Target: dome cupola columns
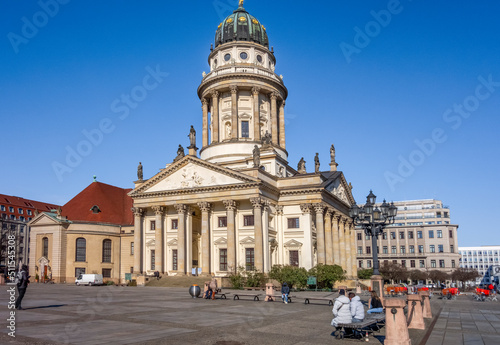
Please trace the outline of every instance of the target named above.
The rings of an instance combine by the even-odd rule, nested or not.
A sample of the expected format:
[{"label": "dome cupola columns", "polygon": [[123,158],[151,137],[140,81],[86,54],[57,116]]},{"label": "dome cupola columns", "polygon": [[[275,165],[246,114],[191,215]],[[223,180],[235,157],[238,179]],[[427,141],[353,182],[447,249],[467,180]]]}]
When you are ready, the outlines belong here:
[{"label": "dome cupola columns", "polygon": [[215,164],[240,160],[251,157],[255,144],[262,148],[264,135],[271,136],[271,147],[285,162],[288,156],[285,143],[285,117],[284,108],[288,93],[283,81],[283,77],[275,73],[276,61],[273,50],[269,48],[268,38],[265,27],[243,8],[243,1],[239,1],[239,7],[217,27],[215,41],[215,49],[211,49],[208,59],[210,73],[203,73],[203,78],[198,89],[198,95],[202,104],[203,121],[201,158]]}]

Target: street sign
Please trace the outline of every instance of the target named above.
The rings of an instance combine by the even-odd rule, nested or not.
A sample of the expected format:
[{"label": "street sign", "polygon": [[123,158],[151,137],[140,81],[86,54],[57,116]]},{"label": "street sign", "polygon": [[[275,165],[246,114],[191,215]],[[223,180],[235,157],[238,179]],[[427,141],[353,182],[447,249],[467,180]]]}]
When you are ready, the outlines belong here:
[{"label": "street sign", "polygon": [[309,278],[308,276],[307,285],[315,285],[317,284],[317,280],[316,277],[312,276],[310,276]]}]

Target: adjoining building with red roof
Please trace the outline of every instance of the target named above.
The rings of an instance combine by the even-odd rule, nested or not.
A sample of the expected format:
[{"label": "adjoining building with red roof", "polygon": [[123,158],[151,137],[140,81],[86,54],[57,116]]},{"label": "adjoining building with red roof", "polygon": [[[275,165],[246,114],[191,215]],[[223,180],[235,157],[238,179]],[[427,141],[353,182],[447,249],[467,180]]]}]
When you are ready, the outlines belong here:
[{"label": "adjoining building with red roof", "polygon": [[74,282],[75,277],[84,273],[93,273],[102,274],[105,281],[112,281],[116,283],[125,280],[125,273],[129,273],[133,264],[133,228],[132,199],[128,194],[132,189],[125,189],[95,181],[78,194],[59,209],[40,213],[29,223],[32,229],[30,244],[30,272],[33,279],[51,279],[55,282],[62,283]]},{"label": "adjoining building with red roof", "polygon": [[29,247],[30,227],[27,225],[38,213],[57,209],[61,206],[54,204],[36,201],[15,196],[0,194],[0,227],[1,231],[0,248],[0,264],[3,270],[7,265],[8,257],[7,252],[9,235],[13,239],[11,243],[15,249],[14,260],[16,268],[20,264],[28,264],[29,252]]}]

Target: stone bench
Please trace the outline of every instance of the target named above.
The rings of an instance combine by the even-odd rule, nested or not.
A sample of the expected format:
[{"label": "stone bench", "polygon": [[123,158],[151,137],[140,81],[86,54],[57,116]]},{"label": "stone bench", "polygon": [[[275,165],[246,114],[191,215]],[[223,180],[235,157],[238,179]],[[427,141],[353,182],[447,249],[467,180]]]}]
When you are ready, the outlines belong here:
[{"label": "stone bench", "polygon": [[326,297],[303,297],[304,299],[304,303],[306,304],[310,304],[310,300],[328,301],[328,305],[331,306],[333,306],[334,303],[332,298]]},{"label": "stone bench", "polygon": [[241,296],[242,297],[253,297],[254,302],[255,301],[259,301],[259,296],[261,296],[261,294],[260,293],[256,294],[240,293],[234,293],[233,300],[239,300]]}]

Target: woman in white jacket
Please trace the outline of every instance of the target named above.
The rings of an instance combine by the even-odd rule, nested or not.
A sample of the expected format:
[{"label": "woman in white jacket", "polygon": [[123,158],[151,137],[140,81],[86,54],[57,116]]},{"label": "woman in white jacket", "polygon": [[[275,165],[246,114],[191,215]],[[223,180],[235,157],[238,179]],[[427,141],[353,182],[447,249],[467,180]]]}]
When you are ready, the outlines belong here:
[{"label": "woman in white jacket", "polygon": [[335,327],[340,323],[352,323],[352,318],[350,308],[350,302],[349,298],[345,296],[345,291],[340,289],[339,293],[339,297],[335,301],[332,311],[334,317],[331,322],[331,325]]},{"label": "woman in white jacket", "polygon": [[360,299],[360,297],[351,292],[352,293],[349,293],[350,304],[350,308],[352,317],[352,322],[354,323],[363,321],[365,316],[364,309],[364,307]]}]

